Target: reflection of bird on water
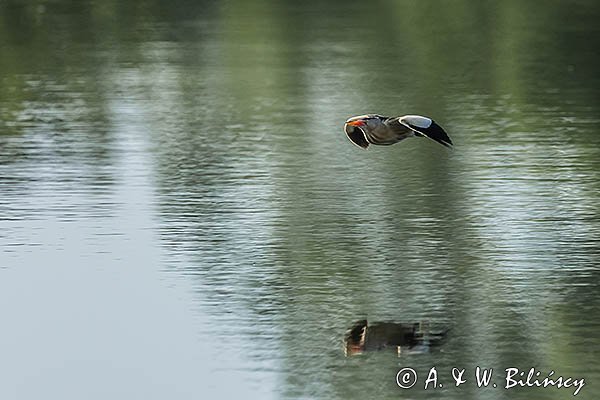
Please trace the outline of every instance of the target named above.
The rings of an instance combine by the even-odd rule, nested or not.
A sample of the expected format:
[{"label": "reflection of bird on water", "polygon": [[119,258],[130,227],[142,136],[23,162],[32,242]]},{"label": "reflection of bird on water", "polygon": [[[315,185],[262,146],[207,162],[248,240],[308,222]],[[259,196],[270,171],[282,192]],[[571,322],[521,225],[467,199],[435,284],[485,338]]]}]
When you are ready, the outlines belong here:
[{"label": "reflection of bird on water", "polygon": [[372,351],[386,349],[395,349],[399,354],[404,350],[419,349],[422,351],[426,351],[433,347],[440,345],[445,337],[448,331],[436,332],[431,332],[427,323],[423,322],[409,323],[383,322],[377,322],[370,324],[365,320],[358,320],[347,331],[344,338],[345,352],[346,356],[360,354],[366,351]]},{"label": "reflection of bird on water", "polygon": [[413,136],[427,137],[449,148],[453,143],[444,130],[430,118],[416,115],[409,115],[398,117],[387,117],[375,114],[369,114],[352,117],[347,120],[344,126],[345,132],[350,140],[359,147],[366,149],[370,144],[379,145],[390,145]]}]

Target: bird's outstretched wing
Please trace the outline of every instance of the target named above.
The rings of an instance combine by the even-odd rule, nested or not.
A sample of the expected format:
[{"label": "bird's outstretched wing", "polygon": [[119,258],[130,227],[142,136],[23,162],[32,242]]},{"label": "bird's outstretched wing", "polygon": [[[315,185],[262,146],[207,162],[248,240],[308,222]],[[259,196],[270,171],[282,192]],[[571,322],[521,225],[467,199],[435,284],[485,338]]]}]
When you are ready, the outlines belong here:
[{"label": "bird's outstretched wing", "polygon": [[405,115],[407,116],[398,117],[398,122],[414,131],[435,141],[447,147],[451,147],[453,144],[451,140],[443,128],[436,123],[431,118],[415,115]]},{"label": "bird's outstretched wing", "polygon": [[364,132],[360,127],[349,126],[345,125],[345,131],[348,137],[352,143],[364,149],[368,149],[369,143],[366,138],[366,136]]}]

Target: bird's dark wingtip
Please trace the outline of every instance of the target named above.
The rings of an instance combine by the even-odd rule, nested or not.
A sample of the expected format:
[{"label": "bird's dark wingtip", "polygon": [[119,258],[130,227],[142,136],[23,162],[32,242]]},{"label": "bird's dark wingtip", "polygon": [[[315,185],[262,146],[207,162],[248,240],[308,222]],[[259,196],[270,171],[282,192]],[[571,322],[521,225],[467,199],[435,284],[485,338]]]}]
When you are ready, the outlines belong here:
[{"label": "bird's dark wingtip", "polygon": [[450,138],[441,126],[436,123],[432,120],[432,124],[426,129],[422,131],[426,136],[435,141],[443,145],[448,148],[452,148],[453,144],[452,140]]}]

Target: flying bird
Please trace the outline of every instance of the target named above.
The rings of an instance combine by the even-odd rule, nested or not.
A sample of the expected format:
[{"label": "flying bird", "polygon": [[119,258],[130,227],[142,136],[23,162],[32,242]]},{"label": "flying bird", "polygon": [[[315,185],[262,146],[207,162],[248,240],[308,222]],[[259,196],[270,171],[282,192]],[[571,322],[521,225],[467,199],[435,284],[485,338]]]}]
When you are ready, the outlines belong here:
[{"label": "flying bird", "polygon": [[412,136],[426,137],[435,141],[447,147],[451,147],[453,143],[445,131],[436,123],[431,119],[427,117],[416,115],[408,115],[397,117],[388,117],[375,114],[368,114],[349,118],[345,123],[344,128],[346,134],[351,141],[356,145],[364,149],[368,148],[369,144],[380,145],[391,145]]}]

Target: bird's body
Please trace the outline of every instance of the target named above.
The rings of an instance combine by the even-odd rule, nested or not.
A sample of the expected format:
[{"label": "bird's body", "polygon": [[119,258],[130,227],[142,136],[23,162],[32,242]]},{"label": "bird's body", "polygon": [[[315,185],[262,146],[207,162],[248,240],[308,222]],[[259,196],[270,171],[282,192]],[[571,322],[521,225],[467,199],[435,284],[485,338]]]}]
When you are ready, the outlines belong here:
[{"label": "bird's body", "polygon": [[444,130],[430,118],[416,115],[407,115],[399,117],[388,117],[375,114],[368,114],[349,118],[344,125],[345,132],[350,140],[359,147],[366,149],[370,144],[379,145],[391,145],[412,136],[422,136],[427,137],[447,147],[451,146],[452,142]]},{"label": "bird's body", "polygon": [[366,319],[355,322],[346,333],[344,339],[346,356],[350,356],[360,354],[364,352],[380,350],[390,348],[395,349],[398,353],[420,349],[422,351],[428,351],[443,344],[449,329],[441,331],[431,331],[429,327],[429,323],[425,321],[407,323],[388,321],[380,321],[369,324]]}]

